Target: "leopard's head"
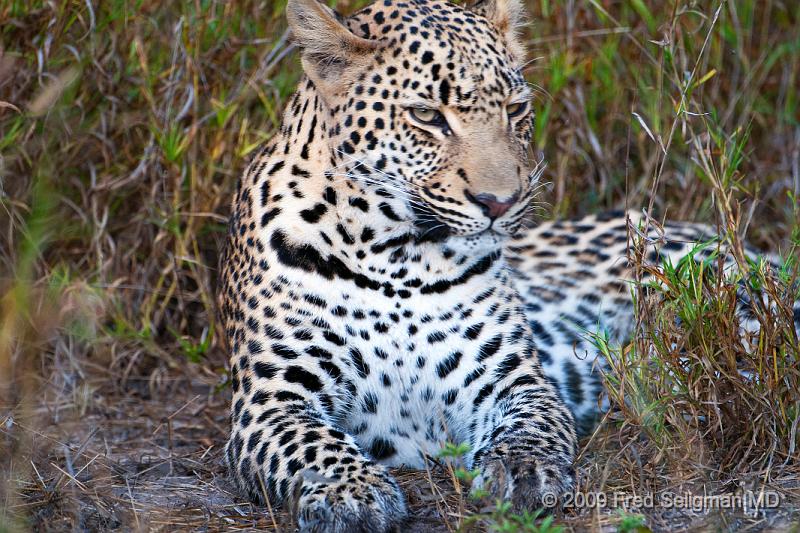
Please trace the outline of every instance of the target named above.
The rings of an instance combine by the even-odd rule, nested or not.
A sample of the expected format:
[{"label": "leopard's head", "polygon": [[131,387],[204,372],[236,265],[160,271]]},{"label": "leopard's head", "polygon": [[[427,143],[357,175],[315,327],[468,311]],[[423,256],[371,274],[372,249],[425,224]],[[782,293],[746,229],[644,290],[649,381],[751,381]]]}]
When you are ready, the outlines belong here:
[{"label": "leopard's head", "polygon": [[523,50],[516,35],[522,15],[521,0],[483,0],[467,8],[442,0],[381,0],[345,19],[316,0],[289,0],[287,14],[295,42],[301,47],[303,68],[325,105],[327,129],[334,159],[330,171],[333,176],[357,181],[361,187],[372,187],[391,198],[398,217],[414,221],[421,237],[440,239],[456,237],[502,242],[503,238],[517,230],[531,207],[538,171],[528,152],[533,128],[532,91],[522,76]]}]

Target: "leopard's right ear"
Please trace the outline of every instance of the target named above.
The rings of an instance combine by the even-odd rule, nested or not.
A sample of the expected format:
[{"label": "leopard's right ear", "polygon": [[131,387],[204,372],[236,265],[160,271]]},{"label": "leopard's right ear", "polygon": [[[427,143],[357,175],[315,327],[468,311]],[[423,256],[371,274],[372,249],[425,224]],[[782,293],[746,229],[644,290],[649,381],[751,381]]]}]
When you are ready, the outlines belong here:
[{"label": "leopard's right ear", "polygon": [[362,38],[354,34],[340,21],[340,17],[332,10],[317,0],[288,0],[286,15],[294,42],[300,47],[303,66],[306,73],[320,90],[324,92],[334,91],[349,80],[349,74],[353,73],[359,66],[363,66],[379,47],[379,42]]},{"label": "leopard's right ear", "polygon": [[523,0],[476,0],[468,9],[488,19],[505,37],[508,48],[517,61],[522,62],[525,55],[525,48],[519,37],[518,32],[525,20],[525,9]]}]

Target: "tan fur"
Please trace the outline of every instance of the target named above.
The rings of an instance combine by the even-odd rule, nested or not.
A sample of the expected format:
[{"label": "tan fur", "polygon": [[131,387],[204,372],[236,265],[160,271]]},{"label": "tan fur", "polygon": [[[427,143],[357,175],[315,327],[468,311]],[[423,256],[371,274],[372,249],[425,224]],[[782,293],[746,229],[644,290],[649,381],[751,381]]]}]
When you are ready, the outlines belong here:
[{"label": "tan fur", "polygon": [[351,81],[348,75],[372,57],[368,55],[380,46],[378,42],[364,39],[353,34],[342,24],[337,19],[333,11],[316,0],[289,0],[285,11],[294,42],[302,49],[302,60],[304,71],[321,90],[324,96],[342,89]]},{"label": "tan fur", "polygon": [[[526,187],[525,183],[529,178],[528,172],[520,172],[518,168],[527,168],[528,164],[524,155],[514,144],[502,125],[477,122],[462,126],[462,134],[453,149],[454,158],[460,159],[460,163],[470,176],[470,187],[474,193],[491,193],[499,199],[508,199]],[[452,183],[453,188],[457,190],[458,182],[453,175],[446,183]]]},{"label": "tan fur", "polygon": [[524,45],[519,40],[519,31],[525,21],[525,9],[522,0],[479,0],[469,8],[488,19],[505,37],[507,47],[517,61],[523,63],[526,54]]}]

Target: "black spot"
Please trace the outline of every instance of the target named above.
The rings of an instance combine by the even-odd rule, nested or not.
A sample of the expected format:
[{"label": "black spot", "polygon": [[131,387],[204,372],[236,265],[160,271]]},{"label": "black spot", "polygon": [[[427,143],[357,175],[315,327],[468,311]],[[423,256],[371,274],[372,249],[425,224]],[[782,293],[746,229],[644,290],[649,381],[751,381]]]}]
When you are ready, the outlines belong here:
[{"label": "black spot", "polygon": [[267,452],[268,450],[268,443],[264,443],[261,447],[256,457],[256,459],[259,465],[263,465],[265,461]]},{"label": "black spot", "polygon": [[291,459],[287,465],[287,469],[289,476],[294,476],[295,473],[304,468],[305,465],[300,461],[296,459]]},{"label": "black spot", "polygon": [[374,393],[369,393],[365,394],[363,401],[364,410],[365,412],[374,414],[377,413],[377,408],[378,400]]},{"label": "black spot", "polygon": [[345,340],[341,337],[330,331],[323,332],[323,337],[328,341],[338,346],[342,346],[345,345]]},{"label": "black spot", "polygon": [[281,170],[285,165],[285,161],[279,161],[273,165],[268,171],[268,175],[273,175],[277,172]]},{"label": "black spot", "polygon": [[450,93],[450,86],[449,82],[446,78],[441,81],[439,90],[441,102],[445,105],[448,105]]},{"label": "black spot", "polygon": [[668,241],[663,247],[664,250],[671,251],[678,251],[683,250],[685,246],[684,243],[677,241]]},{"label": "black spot", "polygon": [[299,329],[293,333],[291,336],[300,341],[309,341],[314,339],[314,333],[309,329]]},{"label": "black spot", "polygon": [[333,363],[327,361],[323,361],[319,363],[320,367],[334,379],[338,381],[341,376],[341,370]]},{"label": "black spot", "polygon": [[532,329],[537,342],[542,342],[548,346],[552,346],[554,342],[552,335],[546,331],[539,321],[531,320],[530,325]]},{"label": "black spot", "polygon": [[445,360],[441,361],[437,366],[437,375],[443,379],[458,367],[463,354],[462,352],[456,351],[448,356]]},{"label": "black spot", "polygon": [[261,219],[260,224],[262,228],[266,226],[268,222],[277,216],[281,213],[281,209],[276,207],[267,212],[263,214]]},{"label": "black spot", "polygon": [[307,463],[313,463],[316,459],[317,454],[316,447],[312,446],[310,446],[306,448],[304,453],[304,457]]},{"label": "black spot", "polygon": [[275,375],[277,371],[277,367],[271,364],[259,361],[254,364],[254,371],[257,377],[267,379],[272,379]]},{"label": "black spot", "polygon": [[451,389],[451,390],[443,394],[442,399],[446,406],[447,405],[452,405],[455,401],[457,397],[458,391],[457,389]]},{"label": "black spot", "polygon": [[383,202],[379,204],[380,211],[388,218],[393,221],[400,222],[402,220],[387,203]]},{"label": "black spot", "polygon": [[379,254],[388,249],[393,249],[398,248],[406,244],[412,240],[413,236],[410,232],[387,240],[383,242],[373,245],[370,249],[373,254]]},{"label": "black spot", "polygon": [[336,225],[336,230],[342,238],[343,242],[348,245],[352,245],[356,242],[343,225],[340,223]]},{"label": "black spot", "polygon": [[260,441],[262,433],[262,430],[259,430],[253,433],[252,433],[248,440],[247,447],[247,452],[249,453],[253,451]]},{"label": "black spot", "polygon": [[481,322],[473,325],[467,328],[464,332],[464,338],[472,340],[476,339],[479,335],[484,325],[485,324]]},{"label": "black spot", "polygon": [[261,186],[261,206],[264,207],[267,205],[269,197],[270,183],[268,179],[264,179]]},{"label": "black spot", "polygon": [[298,176],[305,178],[308,178],[312,175],[307,171],[303,169],[302,169],[296,165],[293,165],[291,171],[292,174]]},{"label": "black spot", "polygon": [[429,344],[434,344],[446,340],[447,336],[446,334],[440,331],[434,331],[428,335],[427,340]]},{"label": "black spot", "polygon": [[510,354],[499,364],[495,371],[495,379],[499,381],[506,377],[509,374],[518,367],[521,361],[520,357],[516,354]]},{"label": "black spot", "polygon": [[285,371],[284,376],[285,380],[291,383],[298,383],[311,392],[319,392],[322,388],[322,384],[318,377],[298,366],[291,366]]},{"label": "black spot", "polygon": [[367,201],[362,198],[358,197],[349,197],[349,203],[350,205],[357,208],[366,213],[369,209],[369,205]]},{"label": "black spot", "polygon": [[309,303],[315,306],[319,307],[323,309],[327,308],[327,304],[325,300],[318,296],[311,294],[304,294],[304,299]]},{"label": "black spot", "polygon": [[352,348],[350,351],[350,357],[358,373],[361,378],[365,378],[370,373],[370,369],[368,365],[364,360],[362,355],[358,349]]},{"label": "black spot", "polygon": [[242,478],[248,480],[252,479],[251,466],[251,461],[248,457],[244,457],[241,462],[239,469]]},{"label": "black spot", "polygon": [[375,237],[375,233],[373,229],[369,227],[365,227],[362,231],[360,238],[360,239],[362,243],[366,243],[370,241]]},{"label": "black spot", "polygon": [[395,448],[391,442],[382,438],[376,438],[372,443],[369,449],[370,455],[376,460],[380,461],[388,458],[396,454]]},{"label": "black spot", "polygon": [[480,347],[478,356],[477,360],[480,362],[488,358],[497,353],[502,343],[503,338],[502,334],[498,334],[490,340],[485,343]]},{"label": "black spot", "polygon": [[336,205],[337,201],[337,196],[335,190],[331,187],[326,187],[323,195],[323,199],[332,205]]},{"label": "black spot", "polygon": [[[270,241],[271,246],[276,252],[279,261],[286,266],[297,268],[310,272],[315,272],[327,279],[337,278],[352,280],[360,288],[368,288],[372,290],[385,290],[388,284],[383,284],[369,278],[364,274],[352,272],[339,258],[331,255],[323,257],[318,250],[308,244],[300,245],[294,245],[290,244],[286,235],[282,230],[275,230],[271,236]],[[258,304],[257,300],[254,305]]]},{"label": "black spot", "polygon": [[320,347],[316,346],[311,346],[304,351],[312,357],[320,359],[332,359],[332,354],[328,351]]},{"label": "black spot", "polygon": [[299,355],[298,353],[292,350],[286,346],[282,344],[273,344],[271,347],[274,353],[286,359],[296,359]]},{"label": "black spot", "polygon": [[312,209],[305,209],[300,211],[301,218],[305,221],[311,224],[317,223],[322,216],[327,212],[327,206],[321,203],[317,203]]},{"label": "black spot", "polygon": [[283,339],[284,337],[283,333],[272,325],[266,324],[264,327],[264,332],[268,337],[272,339],[279,340]]},{"label": "black spot", "polygon": [[295,401],[299,401],[304,402],[305,400],[303,397],[295,393],[288,391],[278,391],[275,396],[278,401],[284,402]]},{"label": "black spot", "polygon": [[464,388],[466,388],[474,381],[484,374],[486,369],[484,366],[481,366],[475,370],[468,375],[464,382]]},{"label": "black spot", "polygon": [[[254,394],[251,400],[252,404],[265,405],[269,398],[269,393],[264,391],[258,391],[254,393]],[[256,366],[259,364],[257,362]]]},{"label": "black spot", "polygon": [[566,389],[571,401],[577,404],[584,402],[584,394],[581,381],[581,376],[575,365],[572,361],[565,361],[563,367],[566,378]]},{"label": "black spot", "polygon": [[473,403],[476,407],[480,405],[494,390],[494,384],[490,383],[481,388]]}]

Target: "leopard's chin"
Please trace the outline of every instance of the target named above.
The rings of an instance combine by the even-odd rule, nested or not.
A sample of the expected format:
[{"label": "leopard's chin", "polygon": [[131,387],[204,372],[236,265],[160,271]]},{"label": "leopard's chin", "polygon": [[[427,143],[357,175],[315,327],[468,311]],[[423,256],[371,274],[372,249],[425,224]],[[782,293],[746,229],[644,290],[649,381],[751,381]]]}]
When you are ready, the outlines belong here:
[{"label": "leopard's chin", "polygon": [[459,253],[470,255],[490,253],[502,249],[510,238],[507,234],[500,233],[491,228],[472,234],[459,236],[453,235],[448,238],[446,244],[447,247]]},{"label": "leopard's chin", "polygon": [[491,226],[482,230],[467,234],[460,234],[449,226],[440,222],[428,222],[424,223],[416,222],[415,225],[418,231],[416,239],[418,243],[435,243],[442,244],[456,251],[471,254],[490,251],[502,248],[512,235],[498,231]]}]

